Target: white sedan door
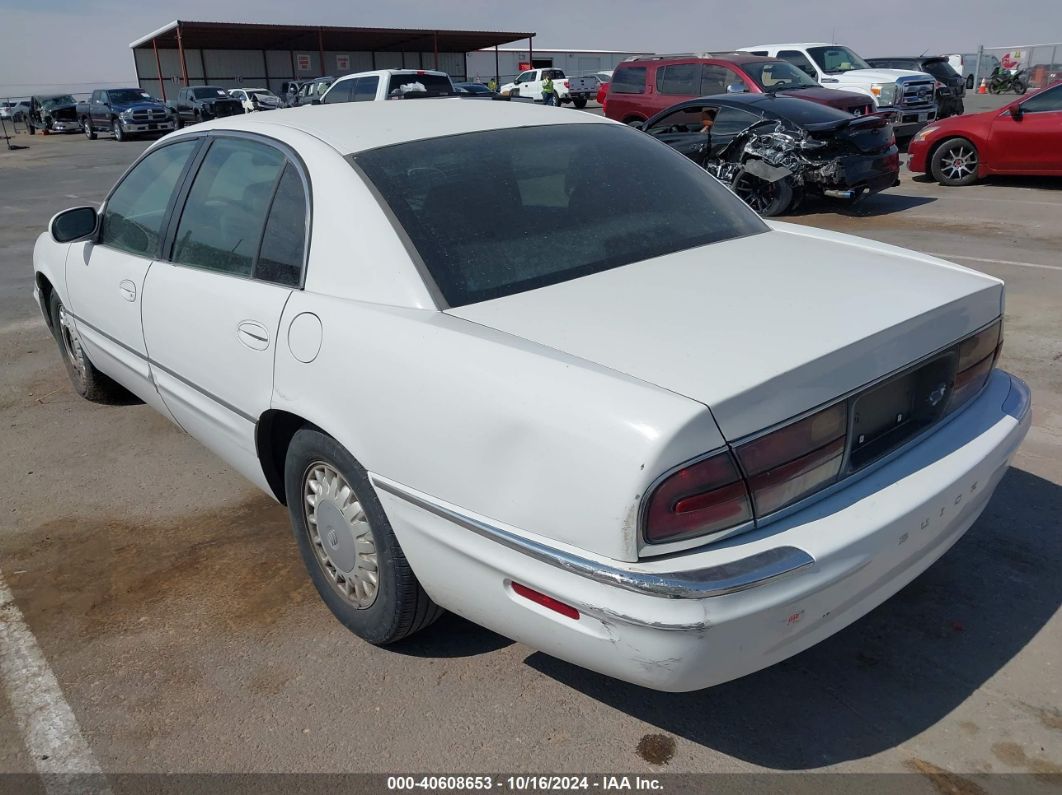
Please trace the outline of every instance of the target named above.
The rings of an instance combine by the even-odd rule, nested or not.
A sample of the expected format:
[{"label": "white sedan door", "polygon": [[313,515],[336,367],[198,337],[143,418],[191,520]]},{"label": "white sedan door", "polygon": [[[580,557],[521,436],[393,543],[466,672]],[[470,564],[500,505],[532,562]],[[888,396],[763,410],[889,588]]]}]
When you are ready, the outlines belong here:
[{"label": "white sedan door", "polygon": [[66,313],[73,321],[89,358],[105,373],[160,411],[166,412],[152,382],[141,321],[141,311],[146,274],[158,255],[168,211],[185,169],[198,145],[197,141],[187,140],[161,147],[149,153],[130,170],[112,192],[101,211],[101,228],[96,240],[72,244],[67,258],[66,281]]},{"label": "white sedan door", "polygon": [[154,377],[164,401],[184,428],[252,481],[269,490],[256,454],[255,425],[272,401],[274,356],[278,325],[288,296],[301,282],[307,216],[304,181],[298,170],[280,149],[265,142],[244,137],[214,137],[189,189],[176,227],[170,261],[155,263],[148,276],[144,306],[144,331]]}]

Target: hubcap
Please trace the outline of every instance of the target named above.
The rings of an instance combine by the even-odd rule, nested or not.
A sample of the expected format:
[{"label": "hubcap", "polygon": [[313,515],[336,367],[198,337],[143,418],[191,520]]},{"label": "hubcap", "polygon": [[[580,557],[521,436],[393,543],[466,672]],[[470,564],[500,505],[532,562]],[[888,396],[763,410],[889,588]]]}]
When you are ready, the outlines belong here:
[{"label": "hubcap", "polygon": [[941,171],[948,179],[959,180],[975,172],[977,165],[977,159],[975,151],[970,147],[963,145],[949,150],[941,159]]},{"label": "hubcap", "polygon": [[744,176],[734,188],[736,194],[754,210],[762,214],[770,205],[774,201],[777,190],[773,184],[760,179]]},{"label": "hubcap", "polygon": [[60,334],[67,357],[80,382],[84,382],[86,369],[84,353],[76,330],[71,323],[64,307],[60,304],[58,313],[59,319]]},{"label": "hubcap", "polygon": [[365,512],[345,478],[330,464],[319,461],[308,466],[303,479],[304,509],[308,536],[317,561],[338,594],[358,609],[369,608],[377,598],[379,581],[375,540]]}]

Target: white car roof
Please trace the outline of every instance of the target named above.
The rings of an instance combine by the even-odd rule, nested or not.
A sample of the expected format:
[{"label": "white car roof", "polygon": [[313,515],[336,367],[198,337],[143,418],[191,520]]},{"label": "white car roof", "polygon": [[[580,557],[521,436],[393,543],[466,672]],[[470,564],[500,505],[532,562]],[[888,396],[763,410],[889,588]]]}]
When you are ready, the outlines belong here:
[{"label": "white car roof", "polygon": [[335,82],[345,81],[349,79],[367,76],[382,76],[420,74],[425,74],[450,77],[447,73],[439,70],[416,69],[412,68],[404,68],[402,69],[383,69],[360,72],[343,75],[335,80]]},{"label": "white car roof", "polygon": [[398,143],[496,129],[564,124],[613,124],[617,123],[595,115],[517,102],[470,100],[455,97],[395,100],[379,102],[341,103],[278,110],[265,114],[250,114],[225,117],[196,125],[189,130],[220,129],[243,130],[269,136],[271,131],[283,128],[301,131],[326,143],[343,155]]},{"label": "white car roof", "polygon": [[813,47],[827,46],[845,46],[843,45],[836,45],[825,42],[812,42],[810,43],[791,43],[769,44],[764,44],[739,48],[742,51],[746,51],[764,49],[801,49]]}]

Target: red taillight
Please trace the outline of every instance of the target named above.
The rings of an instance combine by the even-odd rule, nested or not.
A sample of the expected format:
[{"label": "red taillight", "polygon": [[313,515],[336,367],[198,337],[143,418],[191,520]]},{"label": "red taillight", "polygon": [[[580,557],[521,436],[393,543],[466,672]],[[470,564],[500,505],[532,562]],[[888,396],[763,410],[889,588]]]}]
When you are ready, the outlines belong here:
[{"label": "red taillight", "polygon": [[540,592],[516,582],[511,582],[511,587],[516,594],[533,602],[574,620],[579,620],[580,616],[579,611],[575,608]]},{"label": "red taillight", "polygon": [[570,83],[568,80],[564,80],[563,82],[563,86],[566,88],[568,88],[570,87]]},{"label": "red taillight", "polygon": [[762,516],[779,509],[825,486],[839,474],[844,452],[847,424],[847,405],[842,402],[735,448],[736,453],[748,479],[757,516]]},{"label": "red taillight", "polygon": [[1002,321],[998,321],[977,334],[961,342],[958,347],[958,361],[956,367],[956,373],[947,409],[950,413],[960,407],[981,390],[991,373],[1002,347]]},{"label": "red taillight", "polygon": [[645,540],[649,543],[669,542],[720,531],[752,520],[752,511],[747,490],[730,453],[726,451],[686,466],[673,473],[657,486],[650,497],[645,517]]}]

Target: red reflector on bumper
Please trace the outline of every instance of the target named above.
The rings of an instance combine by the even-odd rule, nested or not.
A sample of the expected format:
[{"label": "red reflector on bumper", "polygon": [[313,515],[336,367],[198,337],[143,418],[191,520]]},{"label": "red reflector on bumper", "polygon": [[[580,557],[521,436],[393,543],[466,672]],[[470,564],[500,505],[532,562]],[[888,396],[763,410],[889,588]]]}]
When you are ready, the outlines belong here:
[{"label": "red reflector on bumper", "polygon": [[573,607],[553,598],[521,584],[516,582],[511,582],[512,589],[518,595],[567,617],[574,620],[579,620],[580,615],[578,610]]}]

